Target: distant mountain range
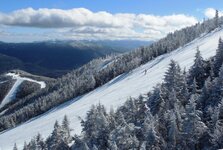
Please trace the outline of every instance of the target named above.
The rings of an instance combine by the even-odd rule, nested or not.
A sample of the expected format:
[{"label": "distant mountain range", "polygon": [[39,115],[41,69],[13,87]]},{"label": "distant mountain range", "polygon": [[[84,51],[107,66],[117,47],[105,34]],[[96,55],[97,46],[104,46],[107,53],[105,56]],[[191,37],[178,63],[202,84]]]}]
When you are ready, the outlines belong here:
[{"label": "distant mountain range", "polygon": [[147,46],[152,42],[127,40],[113,41],[106,40],[102,41],[89,41],[47,41],[43,42],[23,43],[8,43],[0,42],[0,73],[13,69],[21,69],[35,74],[53,77],[58,77],[71,70],[77,68],[95,58],[102,57],[114,53],[121,53],[126,52],[141,46]]}]

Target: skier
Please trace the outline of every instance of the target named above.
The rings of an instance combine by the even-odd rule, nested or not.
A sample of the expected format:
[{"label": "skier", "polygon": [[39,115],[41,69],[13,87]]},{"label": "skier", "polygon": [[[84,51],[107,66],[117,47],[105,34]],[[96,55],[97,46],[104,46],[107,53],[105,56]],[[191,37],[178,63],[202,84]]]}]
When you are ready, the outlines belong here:
[{"label": "skier", "polygon": [[147,70],[146,68],[144,72],[145,74],[146,76]]}]

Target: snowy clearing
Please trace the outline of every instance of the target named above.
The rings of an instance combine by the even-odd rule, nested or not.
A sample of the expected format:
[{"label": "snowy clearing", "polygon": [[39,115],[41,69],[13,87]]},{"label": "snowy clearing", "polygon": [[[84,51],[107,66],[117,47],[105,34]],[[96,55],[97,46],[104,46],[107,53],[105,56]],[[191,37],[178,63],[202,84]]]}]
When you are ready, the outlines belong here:
[{"label": "snowy clearing", "polygon": [[2,84],[8,81],[1,81],[0,84]]},{"label": "snowy clearing", "polygon": [[45,82],[41,81],[37,81],[29,78],[24,77],[20,77],[19,74],[11,73],[7,73],[6,76],[8,76],[13,77],[11,78],[16,80],[16,81],[10,90],[7,94],[2,101],[0,105],[0,109],[1,108],[8,103],[14,99],[15,99],[16,93],[19,87],[23,81],[27,81],[34,82],[40,85],[41,88],[45,88],[46,86]]},{"label": "snowy clearing", "polygon": [[[16,141],[19,150],[23,147],[24,141],[30,141],[31,138],[39,133],[45,138],[51,133],[54,124],[56,120],[61,121],[66,113],[71,123],[71,127],[74,129],[72,134],[80,134],[81,132],[80,120],[78,118],[79,116],[84,118],[87,111],[88,111],[92,104],[98,104],[99,102],[109,108],[112,106],[116,108],[121,105],[130,97],[137,97],[141,94],[145,94],[149,91],[152,90],[155,85],[161,82],[166,71],[169,65],[171,59],[172,59],[178,62],[182,68],[186,67],[187,70],[193,64],[194,56],[196,52],[196,47],[199,46],[202,55],[205,59],[209,58],[215,54],[217,48],[219,36],[223,36],[223,30],[215,31],[195,40],[187,45],[172,52],[171,53],[160,56],[144,65],[143,65],[128,73],[123,74],[117,77],[108,83],[82,96],[81,96],[52,109],[44,114],[30,120],[10,130],[0,133],[0,149],[5,150],[11,149]],[[145,76],[144,70],[147,69],[147,73]]]}]

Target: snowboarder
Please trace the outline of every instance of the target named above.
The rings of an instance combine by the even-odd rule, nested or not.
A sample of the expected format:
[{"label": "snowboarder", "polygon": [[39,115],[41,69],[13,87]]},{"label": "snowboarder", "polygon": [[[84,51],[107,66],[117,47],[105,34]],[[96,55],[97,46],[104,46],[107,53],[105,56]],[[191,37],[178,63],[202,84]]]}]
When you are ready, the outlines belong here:
[{"label": "snowboarder", "polygon": [[146,76],[147,70],[146,68],[144,72],[145,74]]}]

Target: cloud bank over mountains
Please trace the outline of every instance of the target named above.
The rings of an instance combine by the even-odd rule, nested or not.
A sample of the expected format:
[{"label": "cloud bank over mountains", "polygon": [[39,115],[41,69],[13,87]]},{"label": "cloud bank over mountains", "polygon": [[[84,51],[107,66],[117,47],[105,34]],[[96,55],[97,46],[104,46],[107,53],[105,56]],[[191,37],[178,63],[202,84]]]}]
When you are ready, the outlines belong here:
[{"label": "cloud bank over mountains", "polygon": [[[40,9],[26,8],[7,13],[0,12],[0,25],[10,29],[14,27],[25,28],[38,28],[43,32],[39,35],[46,34],[49,39],[105,39],[131,39],[152,40],[156,40],[164,36],[168,33],[178,29],[188,26],[193,25],[199,21],[195,17],[182,14],[176,14],[164,16],[158,16],[151,14],[118,13],[114,14],[105,11],[93,12],[85,8],[76,8],[67,10],[59,9],[54,9],[42,8]],[[25,36],[25,34],[19,35],[14,35],[14,37]],[[2,39],[2,35],[0,32],[0,40]],[[206,12],[209,17],[211,13]],[[6,34],[9,36],[10,39],[10,34]],[[27,34],[28,37],[31,34]]]}]

